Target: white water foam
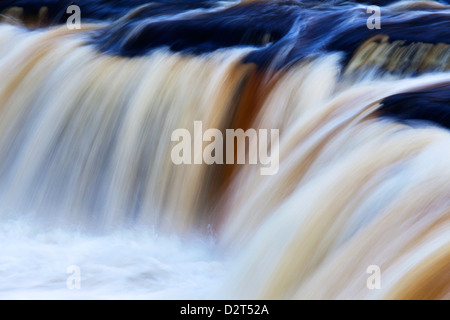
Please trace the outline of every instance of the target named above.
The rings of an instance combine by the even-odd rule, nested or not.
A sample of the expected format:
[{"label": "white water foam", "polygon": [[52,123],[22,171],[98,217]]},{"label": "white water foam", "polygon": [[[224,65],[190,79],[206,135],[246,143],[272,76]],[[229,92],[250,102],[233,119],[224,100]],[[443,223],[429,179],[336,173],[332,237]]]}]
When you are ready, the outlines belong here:
[{"label": "white water foam", "polygon": [[[206,299],[213,296],[225,277],[227,263],[217,249],[211,238],[200,237],[186,241],[178,237],[158,236],[145,230],[124,229],[104,235],[87,235],[79,232],[59,230],[43,230],[23,219],[0,223],[0,299],[56,299],[60,300],[73,299]],[[80,289],[71,289],[66,282],[73,274],[68,272],[69,266],[78,266],[80,271]]]}]

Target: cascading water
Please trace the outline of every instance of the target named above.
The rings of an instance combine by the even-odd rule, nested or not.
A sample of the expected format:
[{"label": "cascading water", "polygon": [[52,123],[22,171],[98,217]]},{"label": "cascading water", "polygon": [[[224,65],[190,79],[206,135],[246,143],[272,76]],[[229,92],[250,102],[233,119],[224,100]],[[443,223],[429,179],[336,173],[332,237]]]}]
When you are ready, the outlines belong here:
[{"label": "cascading water", "polygon": [[[46,298],[233,299],[450,299],[450,14],[450,7],[443,1],[381,1],[380,28],[368,28],[368,5],[362,2],[267,1],[87,1],[18,0],[0,3],[0,161],[0,298]],[[219,133],[232,129],[279,130],[279,141],[269,140],[268,155],[277,157],[277,171],[271,175],[260,174],[265,164],[204,163],[176,165],[173,160],[173,131],[182,128],[194,134],[196,122]],[[81,8],[81,29],[68,27],[70,4]],[[213,139],[192,142],[194,162]],[[368,283],[372,266],[380,270],[380,286],[374,289]],[[74,266],[80,273],[79,287],[72,291],[68,284]],[[246,144],[247,159],[261,151]],[[231,153],[224,146],[215,148],[215,156]]]}]

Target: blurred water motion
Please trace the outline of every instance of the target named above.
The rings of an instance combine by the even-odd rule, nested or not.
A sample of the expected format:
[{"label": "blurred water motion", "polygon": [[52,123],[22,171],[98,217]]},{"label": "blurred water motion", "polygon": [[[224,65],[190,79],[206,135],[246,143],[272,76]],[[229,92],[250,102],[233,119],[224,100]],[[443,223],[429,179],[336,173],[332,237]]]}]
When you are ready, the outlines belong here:
[{"label": "blurred water motion", "polygon": [[[380,28],[368,28],[368,3],[343,1],[108,1],[17,0],[0,2],[0,155],[0,231],[5,250],[0,251],[1,297],[131,298],[322,299],[450,299],[450,6],[444,1],[377,1],[381,7]],[[260,165],[175,165],[171,160],[171,133],[180,127],[192,131],[194,121],[202,121],[203,128],[230,129],[279,129],[279,154],[279,173],[273,176],[260,176]],[[77,263],[88,279],[76,296],[65,288],[64,268]],[[81,29],[69,30],[67,6],[75,4],[81,9]],[[373,291],[367,284],[369,266],[381,269],[381,287]]]}]

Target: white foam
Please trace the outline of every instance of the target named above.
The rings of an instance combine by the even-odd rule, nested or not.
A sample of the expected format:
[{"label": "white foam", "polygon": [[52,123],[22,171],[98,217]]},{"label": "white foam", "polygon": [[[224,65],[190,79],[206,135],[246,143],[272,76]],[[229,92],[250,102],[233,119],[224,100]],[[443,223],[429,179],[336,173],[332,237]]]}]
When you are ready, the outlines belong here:
[{"label": "white foam", "polygon": [[[159,236],[144,230],[119,230],[106,235],[87,235],[72,231],[55,230],[45,231],[29,224],[26,220],[1,222],[0,227],[0,299],[203,299],[211,297],[222,283],[226,271],[225,262],[210,239],[198,238],[186,241],[177,237]],[[67,268],[73,265],[80,267],[80,289],[68,289],[67,280],[73,274],[67,273]]]}]

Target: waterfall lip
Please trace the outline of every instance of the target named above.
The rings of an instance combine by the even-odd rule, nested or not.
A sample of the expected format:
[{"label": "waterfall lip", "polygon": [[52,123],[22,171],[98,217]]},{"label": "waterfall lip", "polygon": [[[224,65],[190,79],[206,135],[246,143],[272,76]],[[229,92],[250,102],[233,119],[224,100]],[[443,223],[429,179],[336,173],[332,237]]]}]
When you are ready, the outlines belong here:
[{"label": "waterfall lip", "polygon": [[407,123],[414,126],[430,124],[436,125],[445,128],[450,129],[450,82],[446,82],[429,88],[402,93],[390,96],[386,98],[381,102],[381,107],[377,110],[381,117],[392,118],[398,121]]},{"label": "waterfall lip", "polygon": [[[210,52],[223,48],[238,47],[244,47],[263,48],[278,41],[288,33],[292,24],[297,18],[298,8],[294,6],[281,6],[274,4],[258,2],[235,4],[197,12],[185,12],[168,19],[137,19],[125,20],[112,25],[113,30],[106,28],[93,35],[92,43],[98,46],[101,50],[111,52],[115,54],[129,56],[144,55],[157,47],[168,47],[171,51],[198,54]],[[267,17],[271,17],[277,21],[267,23]]]},{"label": "waterfall lip", "polygon": [[[342,52],[346,56],[343,60],[344,65],[350,61],[352,55],[363,42],[376,35],[387,35],[391,41],[402,40],[407,43],[424,42],[433,44],[450,42],[450,7],[428,8],[410,8],[407,16],[399,14],[397,7],[382,7],[382,26],[380,30],[371,30],[367,28],[366,22],[369,17],[363,4],[352,5],[348,3],[344,6],[331,9],[325,5],[317,6],[306,6],[288,2],[279,4],[258,2],[250,2],[236,5],[209,12],[203,12],[188,19],[181,18],[161,21],[141,20],[131,20],[115,25],[113,29],[106,28],[92,35],[92,41],[100,50],[114,54],[133,57],[146,54],[159,47],[166,47],[175,52],[197,55],[231,47],[248,47],[254,49],[244,58],[243,63],[254,63],[261,68],[272,68],[279,69],[290,66],[309,56],[316,56],[330,52]],[[427,32],[431,26],[435,29],[433,33]]]},{"label": "waterfall lip", "polygon": [[[382,5],[381,16],[382,25],[380,29],[368,30],[366,22],[369,17],[366,11],[368,4],[364,1],[335,1],[320,3],[309,1],[279,1],[275,2],[255,1],[246,2],[230,1],[157,1],[150,4],[143,0],[136,0],[116,6],[107,1],[100,4],[93,4],[86,0],[81,0],[76,3],[81,7],[83,23],[99,23],[103,25],[96,30],[88,32],[88,42],[104,53],[127,57],[145,56],[158,48],[167,48],[173,52],[180,52],[193,55],[199,55],[226,48],[239,47],[247,47],[253,50],[243,59],[243,63],[254,63],[262,69],[269,68],[279,69],[288,67],[307,57],[316,56],[331,52],[340,52],[344,54],[343,65],[347,64],[358,47],[366,40],[376,35],[387,35],[391,41],[422,42],[436,44],[440,42],[450,44],[450,8],[447,1],[411,4],[392,1],[378,1],[374,4]],[[22,6],[26,12],[36,13],[43,5],[47,5],[50,24],[63,24],[67,18],[64,8],[69,1],[44,0],[40,1],[20,0],[16,4]],[[9,6],[6,2],[0,5],[0,12]]]}]

